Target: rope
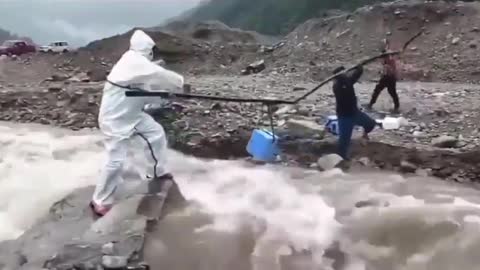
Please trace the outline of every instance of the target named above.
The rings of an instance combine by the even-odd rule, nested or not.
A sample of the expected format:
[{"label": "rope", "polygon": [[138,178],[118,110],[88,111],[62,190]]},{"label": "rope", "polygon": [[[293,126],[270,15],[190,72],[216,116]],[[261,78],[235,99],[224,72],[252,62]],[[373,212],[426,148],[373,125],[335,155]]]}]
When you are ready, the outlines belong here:
[{"label": "rope", "polygon": [[272,109],[270,105],[267,105],[268,114],[270,122],[270,126],[272,134],[272,138],[273,137],[272,143],[275,143],[276,139],[274,125],[273,114]]}]

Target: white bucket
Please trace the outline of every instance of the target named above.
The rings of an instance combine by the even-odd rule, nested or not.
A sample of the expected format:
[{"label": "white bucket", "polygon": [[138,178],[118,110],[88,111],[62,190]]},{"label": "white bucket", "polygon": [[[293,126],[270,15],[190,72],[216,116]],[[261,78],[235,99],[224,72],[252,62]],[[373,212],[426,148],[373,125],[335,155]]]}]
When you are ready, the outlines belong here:
[{"label": "white bucket", "polygon": [[325,125],[327,131],[334,135],[338,135],[339,133],[338,119],[336,115],[331,115],[327,117],[327,121]]},{"label": "white bucket", "polygon": [[405,118],[401,117],[397,118],[393,117],[386,117],[382,120],[377,120],[377,122],[381,122],[382,124],[382,128],[386,130],[392,130],[399,129],[401,126],[408,125],[408,122]]}]

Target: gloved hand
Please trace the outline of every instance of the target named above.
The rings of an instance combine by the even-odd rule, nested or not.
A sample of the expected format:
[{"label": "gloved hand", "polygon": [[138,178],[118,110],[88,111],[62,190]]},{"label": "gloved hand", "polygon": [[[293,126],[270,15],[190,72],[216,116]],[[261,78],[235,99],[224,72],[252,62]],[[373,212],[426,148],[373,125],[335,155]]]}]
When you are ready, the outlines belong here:
[{"label": "gloved hand", "polygon": [[152,62],[160,66],[164,67],[166,63],[163,59],[160,59]]}]

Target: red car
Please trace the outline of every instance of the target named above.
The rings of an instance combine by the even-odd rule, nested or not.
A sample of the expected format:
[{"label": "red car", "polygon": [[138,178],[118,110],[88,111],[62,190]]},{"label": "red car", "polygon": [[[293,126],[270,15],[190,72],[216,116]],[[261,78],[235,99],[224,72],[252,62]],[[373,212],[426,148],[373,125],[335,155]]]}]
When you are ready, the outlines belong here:
[{"label": "red car", "polygon": [[21,55],[23,54],[35,52],[36,50],[35,46],[27,44],[25,41],[17,40],[10,40],[4,42],[3,46],[0,46],[0,55]]}]

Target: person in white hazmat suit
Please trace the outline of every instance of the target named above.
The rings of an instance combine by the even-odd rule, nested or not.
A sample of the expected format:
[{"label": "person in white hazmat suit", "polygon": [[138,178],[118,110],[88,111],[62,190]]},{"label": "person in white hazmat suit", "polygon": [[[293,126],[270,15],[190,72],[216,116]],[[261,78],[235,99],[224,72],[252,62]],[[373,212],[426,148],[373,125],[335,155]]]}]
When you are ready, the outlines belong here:
[{"label": "person in white hazmat suit", "polygon": [[134,88],[152,91],[149,86],[154,85],[162,91],[173,91],[183,88],[184,78],[175,72],[167,70],[153,62],[155,42],[144,31],[136,30],[131,37],[129,50],[125,52],[109,74],[103,91],[98,120],[101,131],[106,135],[105,146],[107,153],[107,161],[104,166],[97,184],[90,207],[99,216],[105,215],[111,208],[114,202],[114,193],[121,180],[122,170],[127,154],[129,142],[133,136],[139,136],[147,145],[150,153],[146,153],[151,163],[150,170],[146,176],[153,181],[173,180],[173,176],[164,169],[167,146],[166,135],[162,126],[143,110],[148,98],[126,97],[125,91]]}]

